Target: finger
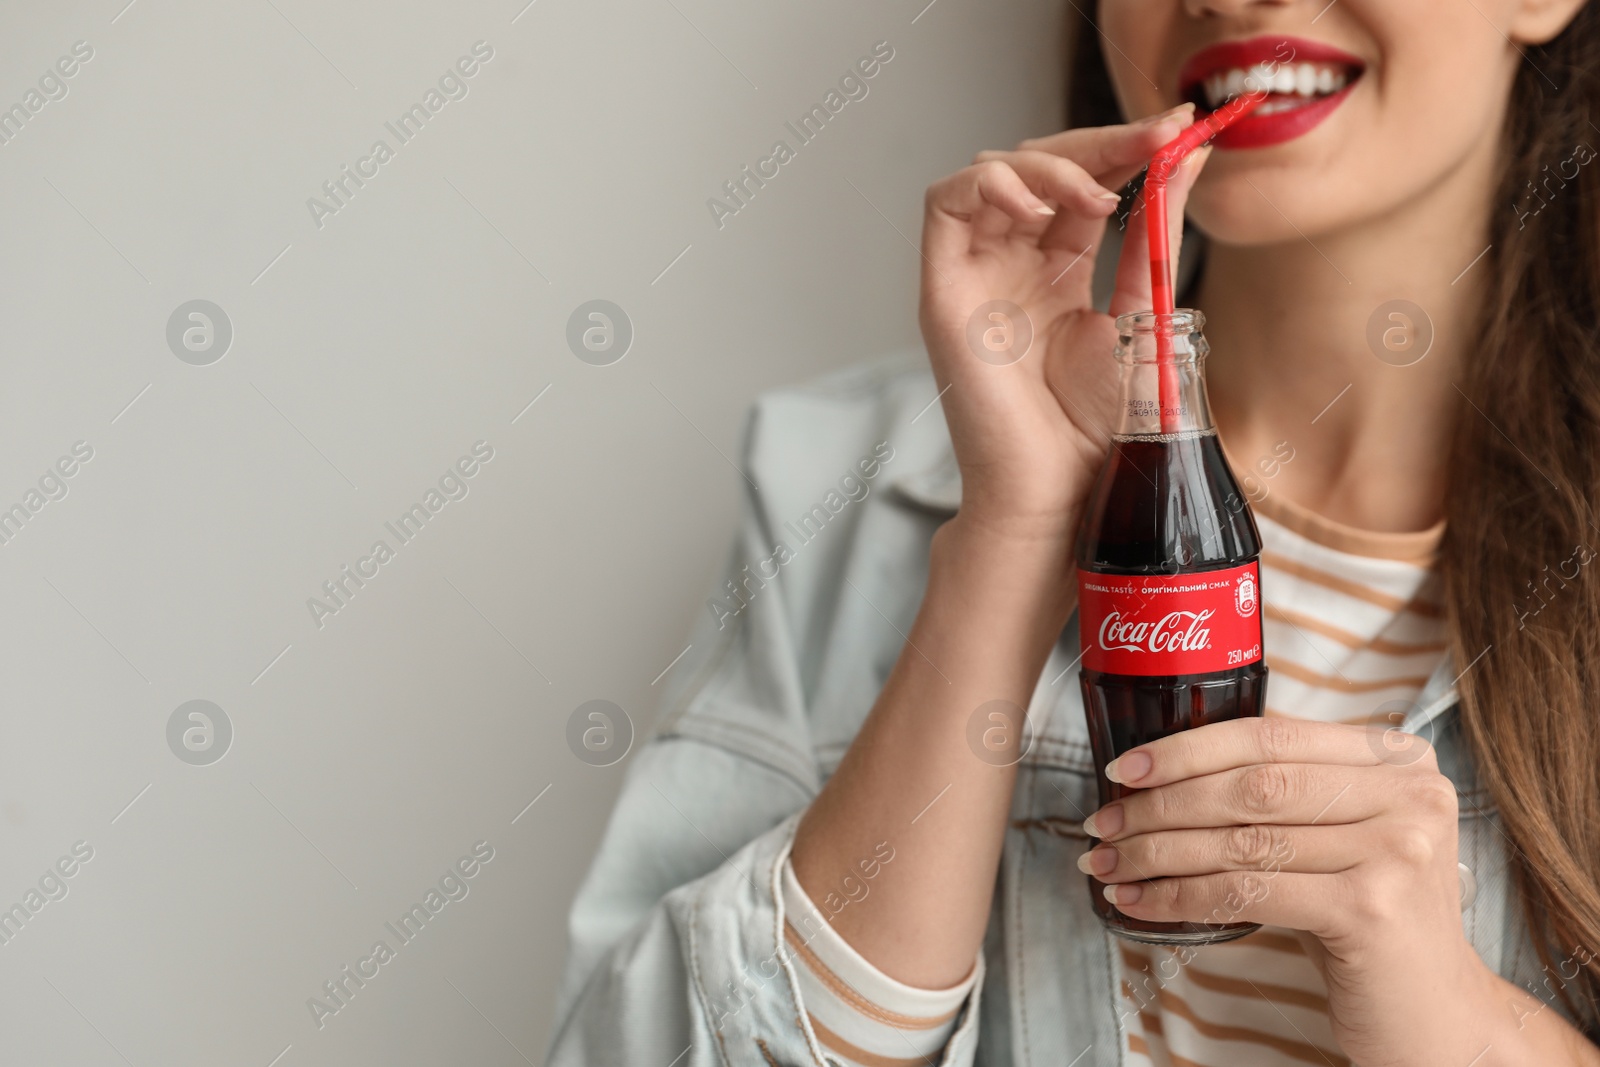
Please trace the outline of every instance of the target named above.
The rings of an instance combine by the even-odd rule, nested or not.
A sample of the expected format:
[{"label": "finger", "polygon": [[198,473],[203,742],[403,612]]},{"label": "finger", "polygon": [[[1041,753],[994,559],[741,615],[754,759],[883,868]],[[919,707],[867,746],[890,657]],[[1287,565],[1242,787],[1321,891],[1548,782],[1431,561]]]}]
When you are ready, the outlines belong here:
[{"label": "finger", "polygon": [[1380,758],[1395,750],[1395,745],[1417,746],[1418,759],[1433,757],[1427,740],[1395,730],[1392,740],[1386,735],[1382,749],[1374,744],[1372,728],[1274,717],[1251,717],[1219,722],[1177,733],[1132,749],[1107,765],[1106,774],[1111,781],[1142,789],[1231,769],[1265,763],[1319,763],[1357,767],[1397,762],[1393,757]]},{"label": "finger", "polygon": [[[1074,160],[1105,189],[1121,189],[1144,167],[1155,152],[1176,137],[1193,122],[1194,106],[1187,104],[1127,125],[1070,130],[1048,137],[1023,142],[1021,149],[1063,155]],[[1072,226],[1074,219],[1064,216],[1057,219],[1038,242],[1042,249],[1067,251],[1069,263],[1076,269],[1080,255],[1096,255],[1104,237],[1104,225],[1088,231]]]},{"label": "finger", "polygon": [[998,162],[1008,164],[1039,197],[1057,202],[1065,208],[1072,208],[1085,214],[1101,217],[1106,213],[1106,204],[1113,204],[1120,200],[1119,194],[1103,186],[1082,166],[1070,159],[1042,151],[1020,150],[1013,152],[984,151],[976,157],[977,163]]},{"label": "finger", "polygon": [[1345,903],[1351,889],[1340,875],[1278,872],[1233,871],[1224,873],[1105,886],[1104,895],[1126,916],[1145,921],[1220,924],[1250,922],[1307,931],[1322,938],[1336,934],[1338,917],[1349,910]]},{"label": "finger", "polygon": [[[1148,219],[1141,196],[1138,210],[1130,215],[1119,263],[1116,284],[1109,308],[1112,317],[1135,312],[1151,310],[1153,306],[1149,256]],[[1210,153],[1209,147],[1198,150],[1182,163],[1168,180],[1166,193],[1169,230],[1169,248],[1176,249],[1180,246],[1183,215],[1189,192],[1198,178]],[[1172,260],[1175,265],[1177,258],[1174,254]]]},{"label": "finger", "polygon": [[1040,138],[1026,140],[1018,147],[1022,150],[1036,150],[1072,159],[1104,184],[1118,186],[1131,179],[1159,148],[1169,142],[1193,122],[1194,107],[1192,103],[1129,124],[1072,129]]},{"label": "finger", "polygon": [[[1023,148],[1049,152],[1053,150],[1051,142],[1082,134],[1106,134],[1118,130],[1127,132],[1125,137],[1107,138],[1088,159],[1077,162],[1105,189],[1121,189],[1146,165],[1153,154],[1192,123],[1193,109],[1188,106],[1129,126],[1072,131],[1036,142],[1024,142]],[[1056,219],[1039,243],[1041,248],[1066,250],[1075,255],[1092,246],[1097,250],[1104,235],[1104,227],[1098,227],[1091,235],[1075,229],[1069,217]],[[1073,149],[1062,144],[1069,155]]]},{"label": "finger", "polygon": [[[1193,122],[1194,105],[1186,104],[1130,124],[1075,129],[1023,142],[1018,151],[1039,152],[1072,160],[1104,190],[1119,189],[1132,179],[1158,149],[1173,139]],[[1093,262],[1082,262],[1096,253],[1104,237],[1104,225],[1097,222],[1087,227],[1069,213],[1064,213],[1053,222],[1039,242],[1041,249],[1068,253],[1062,264],[1076,268],[1084,265],[1092,270]]]},{"label": "finger", "polygon": [[971,244],[973,218],[986,208],[997,209],[1015,222],[1027,224],[1056,213],[1027,184],[1009,164],[996,160],[970,166],[930,187],[925,200],[924,235],[924,253],[934,260],[954,258],[966,254]]},{"label": "finger", "polygon": [[[1061,205],[1055,217],[1040,224],[1037,218],[1025,230],[1034,241],[1049,228],[1052,238],[1061,238],[1080,250],[1097,242],[1104,229],[1105,220],[1116,208],[1120,197],[1094,180],[1088,172],[1071,160],[1042,152],[1025,151],[1008,153],[986,152],[979,155],[979,161],[1004,163],[1012,168],[1040,199]],[[1016,227],[997,213],[989,213],[989,217],[974,222],[974,245],[1006,236]]]},{"label": "finger", "polygon": [[1345,767],[1317,764],[1264,763],[1138,791],[1100,809],[1085,822],[1084,829],[1091,836],[1106,840],[1118,840],[1138,834],[1177,829],[1223,827],[1250,824],[1296,825],[1352,823],[1373,817],[1404,801],[1413,790],[1400,784],[1400,776],[1391,768]]},{"label": "finger", "polygon": [[1102,844],[1080,857],[1079,868],[1105,884],[1240,871],[1262,872],[1284,870],[1300,873],[1336,873],[1351,868],[1371,854],[1371,834],[1366,825],[1288,826],[1252,824],[1234,827],[1182,830],[1140,834],[1109,844]]},{"label": "finger", "polygon": [[[1097,180],[1078,164],[1044,152],[1029,151],[1017,154],[1028,166],[1041,168],[1041,180],[1046,172],[1056,167],[1055,182],[1070,182],[1076,194],[1075,210],[1065,205],[1038,239],[1038,247],[1048,255],[1045,271],[1052,286],[1059,285],[1065,297],[1077,304],[1088,305],[1092,299],[1092,282],[1096,257],[1103,242],[1109,216],[1117,210],[1121,198]],[[1071,169],[1060,172],[1062,164]]]}]

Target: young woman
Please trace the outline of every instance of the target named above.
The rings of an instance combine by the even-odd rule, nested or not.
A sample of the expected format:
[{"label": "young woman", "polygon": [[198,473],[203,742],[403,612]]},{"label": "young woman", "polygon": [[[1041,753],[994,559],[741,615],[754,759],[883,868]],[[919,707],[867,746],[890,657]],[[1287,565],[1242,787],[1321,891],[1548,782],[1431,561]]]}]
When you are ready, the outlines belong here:
[{"label": "young woman", "polygon": [[[700,638],[719,650],[673,697],[657,738],[637,755],[607,837],[572,914],[573,949],[551,1062],[565,1064],[1129,1064],[1594,1065],[1600,969],[1600,578],[1587,572],[1600,531],[1600,180],[1591,162],[1600,133],[1600,11],[1587,0],[1102,0],[1079,38],[1071,130],[980,159],[928,190],[921,319],[933,376],[900,360],[762,399],[748,431],[749,519]],[[1073,545],[1116,407],[1113,317],[1151,306],[1138,218],[1115,264],[1120,188],[1201,109],[1214,109],[1253,72],[1274,86],[1268,106],[1180,170],[1170,196],[1207,240],[1182,302],[1205,311],[1209,384],[1221,440],[1250,493],[1263,540],[1262,590],[1270,679],[1267,717],[1208,726],[1132,750],[1109,771],[1139,793],[1099,810],[1076,674]],[[1130,918],[1203,921],[1220,907],[1263,930],[1232,943],[1173,950],[1119,941],[1097,923],[1083,872]],[[1035,337],[1024,359],[1000,367],[968,347],[968,320],[993,299],[1021,306]],[[985,711],[998,701],[1027,708],[1032,735],[1020,761],[984,759]]]}]

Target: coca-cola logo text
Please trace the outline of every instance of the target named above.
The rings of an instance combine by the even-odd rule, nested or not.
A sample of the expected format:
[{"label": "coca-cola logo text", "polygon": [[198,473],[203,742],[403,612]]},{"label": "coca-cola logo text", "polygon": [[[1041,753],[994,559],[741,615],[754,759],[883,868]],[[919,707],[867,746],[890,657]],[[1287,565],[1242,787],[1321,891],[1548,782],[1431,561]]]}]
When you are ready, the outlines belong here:
[{"label": "coca-cola logo text", "polygon": [[1148,677],[1219,672],[1260,662],[1262,655],[1259,566],[1253,561],[1233,568],[1168,575],[1115,575],[1079,570],[1079,625],[1083,646],[1082,663],[1087,671]]},{"label": "coca-cola logo text", "polygon": [[1109,612],[1103,619],[1097,636],[1101,649],[1159,653],[1183,651],[1199,651],[1210,647],[1210,630],[1203,625],[1215,614],[1214,610],[1194,611],[1171,611],[1157,621],[1126,619],[1120,611]]}]

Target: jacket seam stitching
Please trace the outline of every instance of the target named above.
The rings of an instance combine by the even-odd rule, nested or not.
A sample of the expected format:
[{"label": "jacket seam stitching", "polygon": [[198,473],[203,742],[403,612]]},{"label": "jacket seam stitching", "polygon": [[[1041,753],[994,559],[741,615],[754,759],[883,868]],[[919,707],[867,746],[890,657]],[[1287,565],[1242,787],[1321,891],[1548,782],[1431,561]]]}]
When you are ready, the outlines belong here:
[{"label": "jacket seam stitching", "polygon": [[695,897],[690,916],[689,945],[689,966],[696,993],[711,1030],[716,1040],[720,1057],[725,1067],[732,1067],[720,1026],[712,1017],[703,975],[700,969],[698,953],[699,928],[701,907],[706,889],[703,885]]}]

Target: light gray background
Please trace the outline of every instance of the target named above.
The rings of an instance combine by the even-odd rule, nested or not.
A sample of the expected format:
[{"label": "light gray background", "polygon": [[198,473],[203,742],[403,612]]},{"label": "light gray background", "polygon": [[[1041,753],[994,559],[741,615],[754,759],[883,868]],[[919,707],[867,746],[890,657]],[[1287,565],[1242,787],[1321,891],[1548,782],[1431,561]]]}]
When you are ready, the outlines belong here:
[{"label": "light gray background", "polygon": [[[584,700],[615,700],[648,735],[657,678],[680,652],[733,530],[739,483],[729,464],[745,408],[755,393],[914,342],[921,190],[978,151],[1057,128],[1063,7],[1054,0],[838,0],[777,6],[710,0],[503,0],[442,3],[110,0],[93,4],[7,5],[0,17],[0,105],[10,106],[78,39],[96,54],[1,153],[0,507],[10,507],[79,439],[95,455],[0,553],[0,908],[12,906],[80,839],[95,855],[0,953],[0,1062],[17,1065],[540,1064],[564,950],[564,912],[590,857],[625,766],[587,767],[565,745],[566,719]],[[469,889],[319,1031],[305,1002],[349,963],[480,838],[497,852]],[[871,86],[720,232],[705,203],[882,39],[896,51]],[[496,459],[320,631],[305,601],[374,540],[480,438]],[[339,214],[314,226],[305,201],[373,141],[479,39],[495,57]],[[631,352],[613,367],[586,366],[565,347],[568,314],[596,297],[621,304],[637,331]],[[197,297],[217,302],[233,321],[233,348],[213,366],[189,366],[167,349],[168,315]],[[197,697],[224,708],[236,734],[222,761],[192,767],[167,748],[168,716]]]}]

